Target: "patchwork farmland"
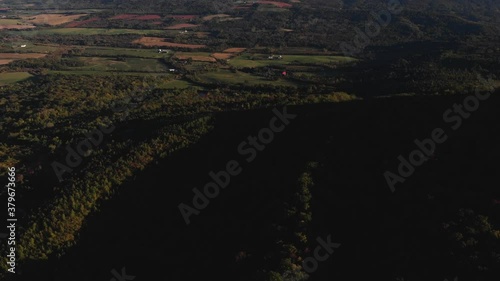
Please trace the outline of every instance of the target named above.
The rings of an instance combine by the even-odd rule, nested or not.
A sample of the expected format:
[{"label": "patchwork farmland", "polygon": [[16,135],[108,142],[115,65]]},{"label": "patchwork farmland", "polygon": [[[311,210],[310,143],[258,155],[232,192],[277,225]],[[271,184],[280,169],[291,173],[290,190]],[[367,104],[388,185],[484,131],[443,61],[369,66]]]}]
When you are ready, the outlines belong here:
[{"label": "patchwork farmland", "polygon": [[[0,65],[7,67],[12,63],[24,59],[49,59],[64,57],[63,64],[55,69],[51,69],[49,73],[89,75],[107,74],[124,75],[147,73],[154,73],[173,77],[176,83],[171,82],[167,88],[190,87],[195,84],[202,87],[226,83],[230,85],[261,85],[299,87],[307,86],[307,79],[296,79],[293,68],[287,71],[286,66],[303,66],[307,70],[297,71],[303,77],[308,77],[302,73],[313,73],[319,70],[313,66],[327,67],[353,62],[348,58],[312,54],[296,55],[285,55],[275,61],[268,58],[274,54],[264,53],[260,50],[236,45],[220,48],[213,45],[214,34],[207,29],[210,25],[241,18],[238,14],[224,13],[217,13],[206,15],[188,14],[118,13],[110,15],[97,12],[81,13],[35,13],[26,11],[26,15],[22,15],[17,19],[8,19],[0,20],[0,28],[8,28],[15,24],[18,28],[35,29],[23,31],[22,35],[28,40],[24,42],[12,43],[14,47],[5,46],[5,52],[0,54]],[[115,46],[105,46],[96,41],[87,40],[92,45],[79,45],[73,40],[64,45],[64,39],[80,36],[85,40],[93,38],[116,40]],[[289,9],[293,4],[271,1],[258,1],[258,5]],[[61,37],[59,42],[46,42],[47,38],[56,35]],[[9,30],[11,36],[16,36],[15,30]],[[242,69],[253,69],[250,73]],[[286,54],[287,48],[280,51]],[[11,71],[20,70],[19,66]]]}]

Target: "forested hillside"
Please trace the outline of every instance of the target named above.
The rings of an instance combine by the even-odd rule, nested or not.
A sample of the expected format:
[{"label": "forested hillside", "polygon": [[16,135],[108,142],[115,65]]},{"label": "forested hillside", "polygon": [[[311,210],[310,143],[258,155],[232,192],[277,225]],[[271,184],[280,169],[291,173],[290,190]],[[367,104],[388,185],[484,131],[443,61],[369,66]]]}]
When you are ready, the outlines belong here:
[{"label": "forested hillside", "polygon": [[0,174],[4,187],[0,192],[0,200],[7,208],[1,218],[10,227],[0,232],[0,279],[18,281],[155,280],[232,280],[251,281],[362,280],[421,281],[444,280],[497,281],[500,274],[500,194],[498,190],[500,51],[500,2],[487,0],[285,0],[281,1],[191,0],[67,0],[37,1],[3,0],[0,4]]}]

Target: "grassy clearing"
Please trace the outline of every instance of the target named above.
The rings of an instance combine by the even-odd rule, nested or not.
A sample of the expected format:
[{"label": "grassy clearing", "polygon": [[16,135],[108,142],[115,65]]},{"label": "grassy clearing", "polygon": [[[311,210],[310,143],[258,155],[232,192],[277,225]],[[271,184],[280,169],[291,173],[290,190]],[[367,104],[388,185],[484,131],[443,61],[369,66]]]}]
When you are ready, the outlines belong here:
[{"label": "grassy clearing", "polygon": [[158,53],[156,48],[133,49],[129,48],[97,47],[86,47],[83,53],[84,55],[93,56],[117,57],[120,56],[132,57],[143,58],[157,58],[155,59],[163,58],[171,56],[171,54]]},{"label": "grassy clearing", "polygon": [[[158,72],[167,71],[166,66],[156,59],[131,58],[126,60],[127,67],[122,71],[137,71]],[[121,69],[116,69],[119,70],[123,70]]]},{"label": "grassy clearing", "polygon": [[34,53],[19,53],[11,52],[9,53],[0,53],[0,58],[3,59],[17,59],[15,60],[22,59],[28,59],[41,58],[46,56],[46,54]]},{"label": "grassy clearing", "polygon": [[124,61],[120,61],[112,58],[92,57],[80,57],[79,59],[85,62],[87,65],[82,67],[78,67],[72,68],[72,70],[91,71],[106,71],[147,72],[155,73],[160,72],[166,72],[167,70],[165,66],[157,59],[137,58],[128,58]]},{"label": "grassy clearing", "polygon": [[132,72],[113,72],[85,70],[54,70],[48,72],[51,74],[74,75],[106,76],[135,76],[140,77],[149,76],[153,76],[159,79],[166,79],[170,77],[167,73],[154,73]]},{"label": "grassy clearing", "polygon": [[158,82],[157,87],[163,89],[183,89],[191,87],[200,88],[191,84],[190,82],[183,80],[170,80],[174,78],[171,74],[163,73],[154,73],[132,72],[119,72],[84,70],[65,70],[63,71],[49,71],[50,74],[73,75],[79,75],[102,76],[130,76],[143,77],[147,76],[156,78]]},{"label": "grassy clearing", "polygon": [[354,58],[339,56],[322,56],[316,55],[312,56],[304,55],[284,55],[282,61],[288,63],[311,64],[320,64],[339,63],[339,64],[352,62],[356,60]]},{"label": "grassy clearing", "polygon": [[198,76],[202,82],[213,84],[221,83],[226,84],[240,84],[251,85],[268,84],[282,86],[297,86],[293,83],[282,79],[275,81],[271,81],[266,79],[262,77],[256,76],[242,72],[237,71],[236,74],[228,70],[220,70],[218,71],[205,73]]},{"label": "grassy clearing", "polygon": [[260,6],[258,9],[258,11],[263,12],[272,12],[276,13],[281,12],[288,12],[289,10],[285,8],[281,8],[269,6],[268,7],[264,6]]},{"label": "grassy clearing", "polygon": [[203,70],[205,66],[212,64],[213,63],[207,62],[194,61],[190,64],[184,65],[183,68],[189,71],[192,71]]},{"label": "grassy clearing", "polygon": [[183,80],[173,80],[164,84],[161,88],[166,89],[184,89],[193,86],[192,84],[187,81]]},{"label": "grassy clearing", "polygon": [[[44,53],[46,54],[55,51],[61,47],[54,45],[35,45],[28,43],[24,42],[26,43],[22,43],[14,45],[10,48],[12,49],[17,53]],[[26,45],[26,47],[22,48],[20,46],[22,45]]]},{"label": "grassy clearing", "polygon": [[[59,49],[61,47],[54,45],[34,45],[29,42],[23,41],[17,42],[12,42],[0,44],[0,53],[8,54],[8,53],[21,55],[25,55],[29,56],[29,54],[41,54],[46,55],[51,53]],[[21,45],[26,45],[26,47],[21,47]]]},{"label": "grassy clearing", "polygon": [[10,84],[22,81],[32,77],[32,75],[27,72],[11,72],[9,73],[0,73],[0,85],[3,85]]},{"label": "grassy clearing", "polygon": [[299,64],[334,64],[332,63],[340,64],[347,63],[355,61],[355,59],[349,57],[337,56],[303,55],[284,55],[282,59],[278,59],[272,60],[268,59],[269,55],[259,54],[245,54],[238,57],[231,59],[229,63],[231,65],[239,68],[248,67],[252,68],[269,66],[276,65]]},{"label": "grassy clearing", "polygon": [[4,65],[9,63],[13,61],[27,59],[33,59],[42,58],[46,56],[47,56],[47,54],[35,53],[21,53],[10,52],[6,53],[0,53],[0,65]]},{"label": "grassy clearing", "polygon": [[194,61],[209,62],[214,62],[217,60],[211,56],[211,53],[205,52],[176,52],[174,57],[181,60],[186,60],[190,58]]},{"label": "grassy clearing", "polygon": [[312,78],[313,77],[318,76],[317,73],[309,72],[294,72],[295,75],[300,76],[298,75],[304,76],[308,78]]},{"label": "grassy clearing", "polygon": [[14,25],[21,24],[22,22],[21,20],[15,19],[0,19],[0,25]]},{"label": "grassy clearing", "polygon": [[43,25],[45,24],[53,26],[71,22],[77,19],[87,15],[87,14],[66,15],[62,14],[37,14],[39,15],[31,16],[24,16],[23,19],[27,22],[37,25]]},{"label": "grassy clearing", "polygon": [[176,56],[193,56],[206,57],[210,57],[211,53],[209,52],[175,52]]},{"label": "grassy clearing", "polygon": [[159,46],[163,47],[180,48],[188,48],[192,49],[205,48],[206,46],[207,45],[188,44],[169,42],[165,41],[165,38],[157,37],[149,37],[147,36],[133,41],[132,43],[139,44],[144,46],[153,47]]}]

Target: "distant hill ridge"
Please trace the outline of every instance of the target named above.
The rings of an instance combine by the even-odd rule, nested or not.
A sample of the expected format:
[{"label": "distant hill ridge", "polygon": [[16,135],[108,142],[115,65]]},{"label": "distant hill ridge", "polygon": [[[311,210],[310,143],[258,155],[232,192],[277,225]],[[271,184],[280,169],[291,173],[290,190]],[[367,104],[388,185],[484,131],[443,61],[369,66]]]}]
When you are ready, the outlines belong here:
[{"label": "distant hill ridge", "polygon": [[[66,0],[54,0],[49,2],[55,5],[63,6],[72,5],[84,6],[93,5],[101,6],[128,7],[132,6],[146,10],[162,7],[174,7],[205,6],[209,9],[217,5],[220,8],[229,7],[235,5],[236,0],[83,0],[75,2]],[[409,10],[422,10],[461,13],[479,12],[478,11],[500,14],[500,1],[492,0],[400,0]],[[301,4],[308,4],[312,7],[334,7],[346,9],[368,9],[379,8],[386,4],[389,0],[301,0]],[[39,0],[38,3],[45,6],[48,2],[44,0]],[[19,0],[13,0],[11,1],[6,1],[3,3],[19,3]],[[282,0],[282,2],[292,2],[288,0]]]}]

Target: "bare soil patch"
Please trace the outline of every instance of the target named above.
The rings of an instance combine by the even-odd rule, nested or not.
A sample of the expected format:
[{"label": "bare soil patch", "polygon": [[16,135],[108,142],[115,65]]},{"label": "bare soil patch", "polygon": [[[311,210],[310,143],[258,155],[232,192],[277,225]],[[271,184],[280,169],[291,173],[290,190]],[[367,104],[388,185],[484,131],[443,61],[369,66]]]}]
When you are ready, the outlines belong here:
[{"label": "bare soil patch", "polygon": [[240,53],[245,51],[247,49],[245,48],[229,48],[223,51],[225,53]]},{"label": "bare soil patch", "polygon": [[273,1],[268,1],[262,0],[264,1],[257,1],[257,3],[262,4],[270,4],[280,8],[288,8],[292,7],[292,4],[287,3],[283,2]]},{"label": "bare soil patch", "polygon": [[23,17],[24,20],[35,25],[41,25],[45,24],[53,26],[59,25],[71,22],[76,20],[77,19],[87,15],[87,14],[66,15],[60,14],[38,14],[40,15],[32,16],[27,16]]},{"label": "bare soil patch", "polygon": [[0,30],[3,29],[16,29],[20,30],[25,29],[31,29],[36,27],[33,25],[0,25]]},{"label": "bare soil patch", "polygon": [[205,21],[209,21],[215,18],[219,18],[230,17],[230,15],[224,14],[214,14],[216,15],[211,15],[203,17],[202,19]]},{"label": "bare soil patch", "polygon": [[229,59],[235,55],[231,53],[215,53],[211,55],[213,56],[213,57],[217,59]]},{"label": "bare soil patch", "polygon": [[10,59],[12,60],[6,59],[0,59],[0,65],[4,65],[8,64],[13,61],[15,60]]}]

